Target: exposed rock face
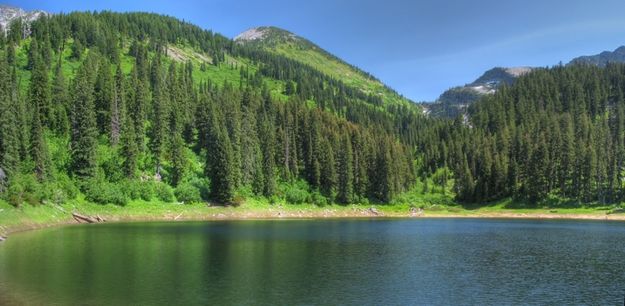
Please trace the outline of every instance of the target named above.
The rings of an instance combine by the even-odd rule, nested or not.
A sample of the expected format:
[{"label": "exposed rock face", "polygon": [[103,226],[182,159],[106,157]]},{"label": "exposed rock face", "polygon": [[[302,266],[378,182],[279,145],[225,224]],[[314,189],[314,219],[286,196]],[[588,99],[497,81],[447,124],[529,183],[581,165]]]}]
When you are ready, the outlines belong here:
[{"label": "exposed rock face", "polygon": [[6,31],[11,22],[17,19],[21,19],[27,26],[34,21],[40,17],[44,15],[48,15],[50,14],[42,10],[26,11],[20,8],[6,5],[0,5],[0,26]]},{"label": "exposed rock face", "polygon": [[249,29],[236,36],[234,40],[241,43],[246,42],[261,41],[269,39],[275,42],[294,41],[300,41],[304,42],[304,39],[286,30],[275,27],[267,26],[262,26]]},{"label": "exposed rock face", "polygon": [[234,38],[235,41],[247,41],[263,39],[267,34],[268,32],[265,28],[261,27],[256,27],[258,28],[253,28],[246,30],[247,31],[241,33]]}]

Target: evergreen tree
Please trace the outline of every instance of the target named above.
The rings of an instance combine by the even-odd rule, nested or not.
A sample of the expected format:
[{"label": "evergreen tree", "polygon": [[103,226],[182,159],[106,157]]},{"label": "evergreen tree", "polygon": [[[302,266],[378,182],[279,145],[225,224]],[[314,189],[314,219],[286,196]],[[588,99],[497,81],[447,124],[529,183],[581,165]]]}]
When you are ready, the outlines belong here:
[{"label": "evergreen tree", "polygon": [[347,134],[342,137],[341,149],[338,162],[339,167],[338,172],[339,172],[338,187],[338,201],[345,204],[352,202],[354,189],[353,186],[353,153],[351,141],[349,134]]},{"label": "evergreen tree", "polygon": [[55,69],[55,76],[53,81],[51,97],[52,95],[52,111],[54,120],[51,125],[53,130],[60,135],[68,135],[70,125],[68,116],[69,100],[67,91],[67,87],[61,65],[60,60]]},{"label": "evergreen tree", "polygon": [[16,89],[9,72],[9,67],[5,62],[0,67],[0,114],[4,114],[0,118],[0,168],[10,175],[16,170],[20,159],[19,154],[20,148],[18,116],[18,110],[15,94]]},{"label": "evergreen tree", "polygon": [[38,55],[35,55],[32,65],[32,75],[29,90],[29,98],[34,108],[37,108],[40,116],[39,119],[42,125],[48,127],[51,121],[52,113],[50,105],[50,91],[48,77],[48,72],[46,66]]},{"label": "evergreen tree", "polygon": [[35,168],[34,171],[38,179],[42,181],[46,179],[48,175],[48,168],[49,158],[48,153],[47,146],[44,139],[44,134],[39,113],[39,108],[35,105],[35,111],[33,115],[31,127],[30,155],[34,163]]},{"label": "evergreen tree", "polygon": [[260,130],[261,132],[261,145],[263,156],[262,170],[264,181],[264,185],[263,194],[266,196],[270,196],[274,194],[276,189],[276,185],[275,154],[275,133],[274,128],[270,119],[264,116],[261,122]]},{"label": "evergreen tree", "polygon": [[234,172],[235,172],[233,158],[234,152],[225,127],[217,110],[213,108],[211,112],[210,128],[208,137],[207,158],[205,173],[210,180],[210,184],[211,196],[217,201],[221,203],[227,204],[231,203],[234,198],[236,184]]},{"label": "evergreen tree", "polygon": [[93,85],[91,81],[93,77],[91,73],[93,59],[88,57],[79,70],[74,80],[72,104],[71,107],[71,163],[70,168],[72,173],[79,178],[89,178],[95,175],[97,164],[96,160],[97,138],[97,132]]}]

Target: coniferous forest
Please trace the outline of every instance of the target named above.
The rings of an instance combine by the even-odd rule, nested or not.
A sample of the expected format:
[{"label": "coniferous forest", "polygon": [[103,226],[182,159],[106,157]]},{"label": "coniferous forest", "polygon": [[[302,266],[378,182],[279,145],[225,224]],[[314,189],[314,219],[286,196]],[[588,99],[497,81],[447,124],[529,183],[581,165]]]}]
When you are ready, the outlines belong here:
[{"label": "coniferous forest", "polygon": [[[191,202],[207,201],[236,205],[248,197],[285,200],[289,203],[390,203],[403,194],[432,192],[435,188],[463,203],[482,203],[508,198],[534,203],[550,197],[583,202],[615,203],[625,199],[625,97],[625,65],[611,64],[604,68],[587,65],[560,66],[536,70],[470,106],[468,118],[440,119],[426,117],[414,103],[392,103],[371,92],[365,92],[311,66],[253,45],[238,44],[227,38],[173,18],[153,14],[100,12],[60,14],[42,17],[31,24],[14,21],[0,38],[0,196],[13,205],[59,203],[82,197],[87,201],[123,205],[134,199]],[[174,60],[177,45],[211,58],[200,64],[189,60]]]}]

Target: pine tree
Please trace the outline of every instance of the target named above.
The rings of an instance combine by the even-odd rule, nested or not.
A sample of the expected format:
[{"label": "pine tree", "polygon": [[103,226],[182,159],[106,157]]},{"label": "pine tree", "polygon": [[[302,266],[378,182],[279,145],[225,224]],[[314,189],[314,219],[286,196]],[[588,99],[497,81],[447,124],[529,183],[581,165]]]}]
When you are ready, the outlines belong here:
[{"label": "pine tree", "polygon": [[115,88],[113,77],[111,73],[110,64],[107,60],[103,59],[100,62],[94,90],[95,98],[96,120],[99,134],[104,135],[110,135],[111,121],[111,112],[115,96]]},{"label": "pine tree", "polygon": [[6,174],[11,175],[16,170],[20,159],[19,155],[20,148],[18,115],[18,110],[15,91],[16,89],[9,72],[9,66],[6,62],[0,65],[0,114],[4,114],[0,118],[0,167]]},{"label": "pine tree", "polygon": [[33,114],[32,122],[31,126],[30,155],[34,163],[35,168],[34,171],[38,179],[42,181],[46,179],[48,175],[48,168],[49,158],[48,153],[47,146],[44,139],[44,134],[39,113],[39,108],[35,105],[35,110]]},{"label": "pine tree", "polygon": [[33,109],[37,107],[40,116],[39,120],[43,126],[49,127],[51,121],[50,92],[47,67],[46,66],[41,59],[39,55],[34,55],[32,70],[32,75],[29,90],[29,99],[33,106]]},{"label": "pine tree", "polygon": [[181,182],[185,175],[185,171],[187,166],[187,160],[185,156],[185,144],[183,139],[180,133],[175,133],[171,142],[171,157],[172,161],[171,182],[171,186],[176,186]]},{"label": "pine tree", "polygon": [[126,113],[125,108],[124,97],[125,99],[124,86],[125,88],[124,77],[121,68],[121,64],[117,65],[115,80],[114,82],[113,95],[113,99],[110,107],[110,141],[111,145],[115,146],[119,143],[122,127],[124,117]]},{"label": "pine tree", "polygon": [[269,118],[265,115],[262,119],[260,127],[261,135],[261,145],[263,158],[262,169],[264,181],[264,187],[263,194],[268,197],[275,193],[277,183],[276,181],[275,158],[275,133],[273,125]]},{"label": "pine tree", "polygon": [[339,176],[338,181],[338,201],[345,204],[352,202],[353,198],[353,153],[351,141],[349,134],[347,134],[342,137],[341,144],[341,150],[339,156],[338,163],[339,167],[338,172]]},{"label": "pine tree", "polygon": [[220,203],[227,204],[231,203],[234,198],[236,184],[235,179],[233,157],[234,154],[230,140],[227,133],[227,130],[222,122],[217,110],[213,108],[211,111],[210,129],[208,137],[207,158],[205,173],[210,179],[210,184],[211,196]]},{"label": "pine tree", "polygon": [[74,80],[73,93],[73,99],[71,107],[71,163],[70,168],[72,173],[79,178],[89,178],[95,175],[97,166],[96,159],[97,137],[97,132],[93,84],[91,83],[92,63],[93,60],[88,57],[79,70]]},{"label": "pine tree", "polygon": [[139,154],[136,141],[135,126],[134,122],[130,116],[122,116],[123,122],[121,132],[121,156],[124,158],[123,165],[122,164],[124,174],[129,178],[133,178],[136,176],[138,155]]},{"label": "pine tree", "polygon": [[168,106],[167,96],[164,90],[164,82],[158,74],[154,89],[152,123],[150,133],[150,147],[155,159],[157,168],[160,167],[161,160],[164,149],[167,142],[166,135],[168,121],[167,114],[169,113]]},{"label": "pine tree", "polygon": [[135,140],[139,154],[145,152],[145,123],[146,117],[145,113],[147,106],[148,95],[148,91],[147,84],[143,81],[139,79],[135,78],[134,84],[135,84],[134,102],[131,109],[131,114],[135,126],[134,129],[136,139]]},{"label": "pine tree", "polygon": [[69,100],[67,91],[67,87],[62,69],[60,60],[55,69],[55,76],[53,81],[51,97],[52,95],[52,109],[54,121],[52,123],[52,130],[61,135],[68,135],[70,125],[68,116]]},{"label": "pine tree", "polygon": [[33,38],[31,41],[28,51],[28,57],[27,68],[28,70],[32,70],[36,67],[36,63],[39,59],[40,55],[39,50],[38,43],[37,39]]}]

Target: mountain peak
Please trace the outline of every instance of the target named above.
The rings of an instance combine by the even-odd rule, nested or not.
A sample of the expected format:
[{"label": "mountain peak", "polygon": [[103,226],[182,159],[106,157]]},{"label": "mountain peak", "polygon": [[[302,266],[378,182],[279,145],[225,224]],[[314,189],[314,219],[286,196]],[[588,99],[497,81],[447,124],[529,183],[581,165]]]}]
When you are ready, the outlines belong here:
[{"label": "mountain peak", "polygon": [[262,42],[272,44],[284,43],[289,42],[307,42],[306,40],[298,36],[293,33],[283,29],[277,27],[271,26],[262,26],[258,27],[251,28],[241,33],[234,38],[235,41],[240,43],[255,42]]}]

